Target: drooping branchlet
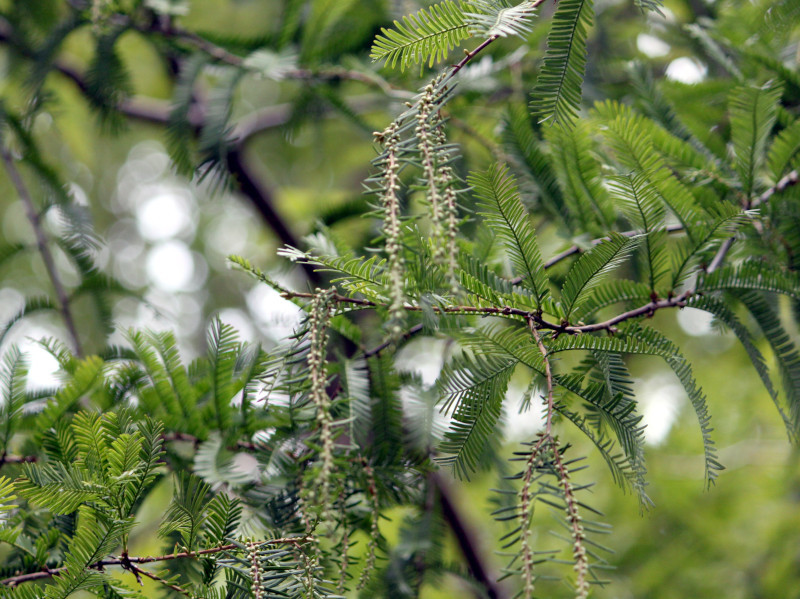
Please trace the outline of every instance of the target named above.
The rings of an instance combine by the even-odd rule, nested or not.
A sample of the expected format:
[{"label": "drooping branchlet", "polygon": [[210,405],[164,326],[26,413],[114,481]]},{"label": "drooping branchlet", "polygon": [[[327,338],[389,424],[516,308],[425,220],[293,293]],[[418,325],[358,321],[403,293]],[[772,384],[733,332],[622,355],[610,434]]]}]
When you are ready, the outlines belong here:
[{"label": "drooping branchlet", "polygon": [[380,514],[377,487],[373,468],[364,460],[364,472],[367,482],[367,492],[369,496],[371,509],[370,520],[370,540],[367,547],[367,553],[365,565],[362,571],[357,588],[359,590],[363,589],[367,583],[375,567],[378,542],[380,534],[378,523]]},{"label": "drooping branchlet", "polygon": [[330,499],[331,476],[334,468],[334,441],[333,420],[330,409],[331,400],[327,392],[326,353],[328,338],[328,325],[334,305],[335,288],[325,290],[317,289],[311,304],[309,320],[309,335],[310,347],[308,356],[311,384],[311,398],[316,410],[316,419],[319,436],[321,468],[318,477],[318,486],[314,498],[323,511],[323,519],[328,510]]},{"label": "drooping branchlet", "polygon": [[565,503],[566,519],[572,538],[572,546],[573,566],[576,576],[576,590],[575,599],[587,599],[589,591],[589,564],[585,540],[586,536],[584,528],[581,522],[582,518],[579,512],[579,503],[575,495],[574,487],[570,479],[569,471],[558,449],[558,440],[552,439],[553,453],[553,463]]},{"label": "drooping branchlet", "polygon": [[455,177],[452,167],[448,164],[451,158],[440,110],[442,98],[441,82],[444,76],[440,76],[431,81],[424,89],[418,104],[415,133],[420,156],[427,201],[429,205],[432,230],[433,262],[446,270],[452,293],[457,293],[458,286],[455,274],[457,265],[456,258],[457,213],[455,184]]},{"label": "drooping branchlet", "polygon": [[388,264],[388,275],[390,303],[389,310],[390,317],[389,328],[392,335],[396,336],[402,334],[402,324],[405,313],[405,282],[404,261],[402,251],[400,207],[398,192],[400,188],[399,176],[400,166],[400,149],[399,124],[396,120],[383,132],[375,136],[385,145],[385,155],[379,163],[383,171],[380,190],[383,213],[383,231]]}]

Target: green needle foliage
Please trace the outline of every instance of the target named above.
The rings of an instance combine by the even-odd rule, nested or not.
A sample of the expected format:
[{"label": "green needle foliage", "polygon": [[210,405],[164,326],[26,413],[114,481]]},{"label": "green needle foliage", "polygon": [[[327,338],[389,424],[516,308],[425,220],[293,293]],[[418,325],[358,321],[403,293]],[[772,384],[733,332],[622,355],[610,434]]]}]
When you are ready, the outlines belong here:
[{"label": "green needle foliage", "polygon": [[[799,23],[791,2],[713,2],[718,17],[683,29],[716,79],[694,88],[658,80],[642,64],[611,76],[591,69],[594,24],[605,17],[591,0],[447,0],[418,8],[389,27],[368,15],[370,2],[275,1],[272,29],[260,38],[193,29],[188,0],[5,2],[0,9],[0,33],[12,67],[26,71],[25,82],[0,102],[0,138],[5,174],[33,235],[0,245],[0,266],[11,269],[23,256],[34,260],[51,293],[32,283],[0,325],[0,598],[128,597],[415,597],[447,575],[488,597],[591,596],[605,583],[615,541],[589,491],[611,480],[649,509],[646,433],[635,382],[642,355],[653,357],[679,382],[694,413],[707,488],[723,475],[712,411],[715,390],[701,388],[702,373],[680,348],[670,315],[687,307],[706,312],[738,339],[795,443],[800,433],[800,355],[796,333],[800,311],[800,78],[795,56]],[[298,271],[290,278],[254,266],[257,256],[230,256],[238,281],[252,281],[295,305],[302,316],[289,339],[251,342],[217,316],[189,362],[178,331],[136,326],[112,338],[121,298],[145,306],[149,297],[109,274],[87,207],[70,192],[71,172],[57,164],[59,151],[41,130],[60,100],[49,86],[57,77],[69,79],[105,128],[118,132],[133,118],[160,126],[175,172],[221,193],[234,188],[250,199],[282,242],[275,255]],[[365,187],[369,203],[351,199],[304,238],[297,238],[252,173],[244,143],[280,120],[287,148],[302,141],[304,124],[330,114],[361,131],[380,121]],[[449,493],[469,478],[496,479],[495,515],[504,568],[492,573]],[[124,52],[133,35],[171,71],[169,107],[162,112],[137,104],[137,79]],[[50,386],[33,381],[31,358],[8,340],[15,328],[43,313],[57,316],[66,334],[37,341],[58,367],[58,380]],[[433,383],[402,367],[420,337],[445,348]],[[540,424],[515,451],[504,427],[517,385],[525,389],[518,418]],[[249,113],[249,92],[265,81],[286,104]],[[392,116],[358,107],[360,85],[376,91]],[[661,18],[661,1],[631,1],[640,22]],[[88,57],[81,71],[62,58],[83,42]],[[425,80],[401,73],[415,65],[439,68]],[[624,77],[624,100],[599,98]],[[774,21],[760,37],[746,27]],[[143,537],[162,549],[138,553]],[[337,227],[355,214],[367,225]],[[464,44],[464,56],[447,65],[450,53]],[[459,555],[444,541],[452,530]],[[473,121],[490,113],[491,128]],[[473,140],[493,157],[475,154]]]}]

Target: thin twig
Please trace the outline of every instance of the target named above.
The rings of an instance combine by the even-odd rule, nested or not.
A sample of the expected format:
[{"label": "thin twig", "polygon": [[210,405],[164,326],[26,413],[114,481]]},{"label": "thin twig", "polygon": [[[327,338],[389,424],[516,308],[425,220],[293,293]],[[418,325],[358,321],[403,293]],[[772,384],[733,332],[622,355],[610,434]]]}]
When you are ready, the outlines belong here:
[{"label": "thin twig", "polygon": [[[359,82],[376,87],[389,96],[408,98],[413,96],[394,87],[378,76],[339,67],[315,70],[300,68],[286,70],[280,76],[285,79],[327,81],[346,80]],[[166,27],[160,27],[157,22],[147,26],[137,26],[137,29],[145,33],[156,32],[168,38],[181,40],[200,50],[220,62],[237,67],[244,67],[245,58],[230,52],[226,49],[194,33],[176,26],[170,21]]]},{"label": "thin twig", "polygon": [[[431,310],[440,314],[476,314],[490,316],[510,316],[519,318],[527,322],[533,320],[539,329],[546,329],[551,330],[558,334],[568,334],[575,335],[606,330],[613,333],[615,325],[639,316],[651,316],[654,312],[665,308],[684,307],[689,297],[693,294],[695,290],[689,290],[679,295],[665,299],[651,301],[637,308],[622,313],[604,322],[586,325],[571,325],[567,323],[554,323],[546,320],[538,310],[531,311],[507,306],[471,306],[467,305],[441,306],[432,306]],[[340,303],[355,305],[364,308],[388,308],[387,304],[335,294],[333,299]],[[315,294],[302,292],[284,292],[280,295],[286,299],[299,298],[312,299]],[[422,307],[411,304],[404,304],[404,310],[415,312],[422,312]],[[380,345],[381,350],[386,348]]]},{"label": "thin twig", "polygon": [[554,406],[553,377],[549,358],[547,350],[541,338],[537,325],[532,317],[528,321],[530,331],[536,342],[543,359],[545,369],[546,387],[547,392],[546,399],[546,421],[545,434],[548,438],[552,436],[552,420],[554,411]]},{"label": "thin twig", "polygon": [[[547,269],[552,267],[567,258],[576,254],[582,253],[585,247],[578,245],[573,245],[545,262],[544,267]],[[677,224],[665,226],[664,230],[668,233],[674,233],[684,231],[683,225]],[[617,233],[625,237],[634,237],[645,233],[640,230],[630,230]],[[611,239],[606,236],[594,239],[589,242],[591,246],[596,246]],[[522,278],[518,277],[510,281],[515,284],[521,282]]]},{"label": "thin twig", "polygon": [[138,581],[141,583],[140,575],[143,575],[169,588],[187,596],[191,596],[191,594],[180,586],[173,584],[166,580],[148,571],[138,567],[132,563],[128,563],[124,567],[135,575]]},{"label": "thin twig", "polygon": [[60,278],[53,256],[48,245],[48,241],[43,229],[40,215],[37,211],[32,198],[24,182],[20,173],[16,167],[14,159],[7,147],[3,144],[0,148],[0,153],[6,169],[24,207],[26,215],[34,231],[38,248],[47,272],[55,291],[61,314],[76,355],[80,357],[82,354],[81,345],[69,303],[69,298]]},{"label": "thin twig", "polygon": [[718,250],[711,262],[706,268],[706,272],[710,273],[718,269],[721,265],[732,246],[735,239],[735,237],[728,237],[723,243]]},{"label": "thin twig", "polygon": [[791,171],[779,180],[775,185],[768,189],[750,203],[750,208],[754,208],[761,204],[768,202],[774,194],[780,193],[800,182],[800,174],[797,169]]},{"label": "thin twig", "polygon": [[[125,567],[126,565],[160,562],[178,559],[192,558],[220,553],[226,551],[241,550],[241,546],[236,544],[230,544],[192,552],[181,552],[159,556],[133,557],[123,556],[100,560],[89,565],[88,569],[100,569],[111,566]],[[51,578],[67,570],[66,566],[61,568],[48,569],[19,575],[0,580],[0,585],[13,586],[36,580]],[[262,541],[261,545],[295,545],[310,542],[312,538],[304,536],[284,537]]]},{"label": "thin twig", "polygon": [[[367,350],[363,352],[365,358],[368,358],[380,353],[397,342],[393,339],[389,339],[379,345]],[[401,337],[404,341],[423,330],[423,324],[417,324],[412,327],[402,334]]]},{"label": "thin twig", "polygon": [[20,456],[14,455],[9,455],[4,452],[4,453],[0,455],[0,468],[7,464],[14,464],[33,463],[38,461],[38,457],[33,455]]},{"label": "thin twig", "polygon": [[[797,170],[793,170],[783,177],[774,185],[746,205],[746,209],[751,209],[769,201],[773,195],[782,192],[798,183],[799,179]],[[735,237],[732,236],[723,243],[706,269],[706,273],[711,273],[720,267],[735,241]]]}]

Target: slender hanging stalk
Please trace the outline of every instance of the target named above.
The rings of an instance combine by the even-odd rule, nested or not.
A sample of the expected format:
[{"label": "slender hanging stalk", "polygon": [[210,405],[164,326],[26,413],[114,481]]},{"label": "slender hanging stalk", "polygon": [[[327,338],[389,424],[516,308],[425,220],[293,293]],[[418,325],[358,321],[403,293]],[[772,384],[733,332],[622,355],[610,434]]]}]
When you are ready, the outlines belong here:
[{"label": "slender hanging stalk", "polygon": [[[569,471],[559,451],[558,440],[552,436],[552,420],[555,409],[553,374],[547,349],[532,318],[529,322],[530,330],[542,355],[545,369],[546,389],[546,419],[545,430],[532,452],[525,475],[527,481],[536,465],[533,458],[539,459],[541,447],[546,445],[550,451],[552,463],[564,498],[567,524],[570,530],[573,542],[572,547],[573,565],[576,575],[576,592],[575,599],[586,599],[589,591],[588,571],[589,571],[588,557],[584,541],[586,537],[579,512],[579,503],[575,495],[574,488],[569,476]],[[526,599],[528,598],[528,581],[529,573],[527,568],[525,572],[526,590]],[[524,529],[523,534],[523,543],[527,540]],[[532,583],[529,588],[532,592]]]},{"label": "slender hanging stalk", "polygon": [[422,98],[419,102],[419,110],[416,116],[417,124],[415,135],[418,141],[424,180],[426,185],[426,197],[430,206],[432,229],[433,253],[433,262],[438,265],[443,265],[445,260],[444,233],[444,223],[445,219],[444,204],[441,190],[441,175],[436,146],[442,137],[437,134],[437,123],[433,122],[439,115],[435,113],[437,94],[437,84],[441,76],[433,80],[425,87]]},{"label": "slender hanging stalk", "polygon": [[573,485],[570,480],[568,468],[564,463],[558,448],[558,443],[557,439],[552,439],[553,462],[559,478],[559,483],[563,492],[566,505],[566,519],[573,541],[572,547],[573,563],[573,568],[576,574],[576,590],[575,599],[587,599],[589,591],[588,573],[589,569],[587,550],[584,543],[586,536],[584,528],[581,523],[582,518],[579,513],[579,503],[575,495]]},{"label": "slender hanging stalk", "polygon": [[258,557],[258,552],[259,544],[255,542],[251,542],[246,544],[251,565],[250,569],[251,581],[251,592],[253,599],[262,599],[263,595],[262,574]]},{"label": "slender hanging stalk", "polygon": [[536,470],[543,465],[543,449],[548,438],[545,434],[541,434],[538,441],[533,447],[526,462],[526,466],[523,475],[523,484],[519,494],[520,538],[521,547],[520,551],[522,567],[523,591],[525,599],[531,599],[535,590],[534,579],[534,552],[530,540],[530,529],[534,512],[535,498],[531,490]]},{"label": "slender hanging stalk", "polygon": [[330,411],[330,398],[327,392],[327,378],[325,369],[328,338],[328,325],[331,313],[335,288],[324,290],[317,289],[311,304],[309,332],[310,346],[308,359],[311,382],[311,399],[316,408],[316,418],[319,432],[321,449],[321,468],[318,476],[319,482],[318,493],[315,494],[315,499],[322,508],[324,516],[329,512],[331,479],[334,466],[333,420]]},{"label": "slender hanging stalk", "polygon": [[[443,245],[446,258],[447,273],[451,288],[451,292],[455,295],[459,290],[458,278],[456,274],[458,266],[457,256],[458,250],[457,244],[458,226],[458,210],[455,183],[455,173],[449,164],[444,163],[439,165],[437,173],[437,183],[443,190],[443,197],[442,201],[444,216],[446,222],[443,228]],[[442,148],[446,143],[446,137],[440,116],[436,130],[438,146]]]},{"label": "slender hanging stalk", "polygon": [[400,211],[399,200],[397,192],[400,188],[399,177],[400,164],[399,159],[399,125],[396,120],[382,133],[375,136],[384,142],[386,155],[382,162],[384,170],[381,192],[381,196],[384,216],[383,231],[385,238],[385,247],[388,259],[389,293],[391,302],[389,307],[390,321],[390,333],[395,337],[402,334],[402,323],[405,313],[405,285],[404,262],[402,253]]},{"label": "slender hanging stalk", "polygon": [[377,546],[380,533],[378,526],[379,515],[379,506],[376,481],[374,475],[374,469],[364,460],[364,470],[367,480],[367,492],[370,498],[371,509],[370,520],[370,540],[367,547],[367,553],[366,562],[357,586],[357,590],[363,589],[369,581],[369,579],[375,567]]},{"label": "slender hanging stalk", "polygon": [[340,566],[341,572],[338,582],[337,589],[338,594],[344,594],[346,589],[347,573],[348,566],[350,565],[350,549],[351,545],[350,540],[348,523],[347,522],[346,501],[340,498],[339,503],[340,510],[339,519],[342,529],[342,536],[339,551],[341,558]]}]

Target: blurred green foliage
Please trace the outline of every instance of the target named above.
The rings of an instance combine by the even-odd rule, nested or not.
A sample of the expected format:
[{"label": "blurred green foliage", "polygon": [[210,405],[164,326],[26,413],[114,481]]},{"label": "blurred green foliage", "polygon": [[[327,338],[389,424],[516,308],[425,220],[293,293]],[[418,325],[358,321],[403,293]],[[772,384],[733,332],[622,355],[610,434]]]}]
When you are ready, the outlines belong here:
[{"label": "blurred green foliage", "polygon": [[[0,96],[4,113],[17,117],[34,138],[42,164],[54,171],[103,243],[93,252],[96,262],[115,282],[100,297],[88,292],[71,302],[85,356],[124,342],[120,332],[132,327],[174,331],[187,362],[205,352],[206,323],[216,314],[239,329],[244,339],[273,347],[298,324],[298,310],[229,266],[226,256],[238,253],[293,289],[312,289],[319,283],[275,255],[291,239],[308,248],[325,236],[362,254],[375,246],[381,233],[362,186],[377,152],[372,132],[383,130],[434,72],[410,68],[401,73],[369,61],[370,48],[379,29],[429,3],[410,0],[204,0],[151,2],[83,0],[0,0]],[[630,366],[647,415],[648,399],[668,406],[652,417],[669,420],[663,438],[647,446],[649,493],[655,505],[640,515],[638,501],[617,488],[588,444],[576,443],[591,459],[593,504],[613,527],[608,587],[592,589],[594,597],[671,599],[681,597],[800,598],[800,466],[782,423],[741,346],[731,336],[671,313],[659,313],[652,321],[682,348],[707,394],[724,471],[710,491],[704,490],[701,440],[684,394],[654,358],[635,358]],[[687,131],[720,157],[731,153],[727,95],[737,83],[779,81],[783,84],[778,122],[787,128],[800,111],[800,29],[796,2],[667,0],[662,14],[642,11],[634,2],[597,1],[595,24],[588,34],[588,60],[583,87],[584,108],[609,98],[629,103],[664,125],[671,116],[653,97],[669,102]],[[509,113],[527,105],[544,57],[550,6],[525,41],[503,38],[463,71],[457,95],[447,104],[448,132],[464,156],[454,167],[461,178],[497,159],[519,159],[509,138]],[[14,320],[26,298],[54,295],[47,271],[36,254],[3,256],[0,265],[0,323],[4,323],[2,348],[15,344],[34,352],[32,383],[41,388],[54,384],[53,362],[31,339],[69,336],[57,311],[36,311]],[[486,517],[496,499],[489,489],[503,484],[494,472],[450,485],[493,568],[499,572],[505,560],[493,557],[503,527]],[[546,206],[546,186],[530,177],[521,181],[526,205],[532,212],[542,253],[548,256],[591,239],[587,231],[572,231]],[[33,244],[35,237],[10,178],[0,175],[0,216],[3,245]],[[91,71],[97,67],[98,40],[117,31],[116,15],[146,14],[114,44],[125,77],[105,90],[104,70],[91,93]],[[173,493],[164,479],[137,514],[144,524],[131,539],[131,554],[156,554],[164,548],[153,523]],[[444,554],[459,574],[426,579],[419,596],[454,597],[476,592],[464,582],[462,558],[452,534],[446,532]],[[186,107],[214,125],[197,132],[196,124],[169,120],[181,101],[181,66],[194,59],[200,67]],[[396,551],[419,550],[400,525],[409,512],[394,507],[379,527]],[[245,74],[232,74],[221,60],[203,59],[206,43],[241,60],[265,49],[271,53]],[[59,204],[58,194],[32,169],[23,174],[37,202]],[[55,253],[65,286],[74,290],[82,278],[65,253]],[[70,14],[85,19],[46,57],[47,47]],[[231,163],[230,148],[240,153],[257,190],[241,175],[218,167]],[[562,582],[541,582],[537,588],[542,597],[573,596]],[[55,238],[64,230],[64,221],[52,211],[43,224]],[[381,342],[382,330],[365,319],[366,346]],[[409,213],[423,213],[423,193],[410,190]],[[479,245],[481,235],[472,219],[462,229]],[[7,135],[15,152],[25,152],[21,138]],[[550,528],[546,514],[534,533],[543,537]],[[535,410],[518,417],[512,410],[506,420],[535,419]],[[790,338],[800,341],[792,318],[786,318]],[[783,302],[781,314],[797,313],[797,305]],[[757,346],[767,355],[768,342],[760,338]],[[455,62],[463,56],[457,49],[447,61]],[[146,580],[146,595],[159,586]],[[509,439],[502,452],[519,448]],[[3,464],[3,475],[20,466]],[[362,532],[358,554],[369,538]]]}]

